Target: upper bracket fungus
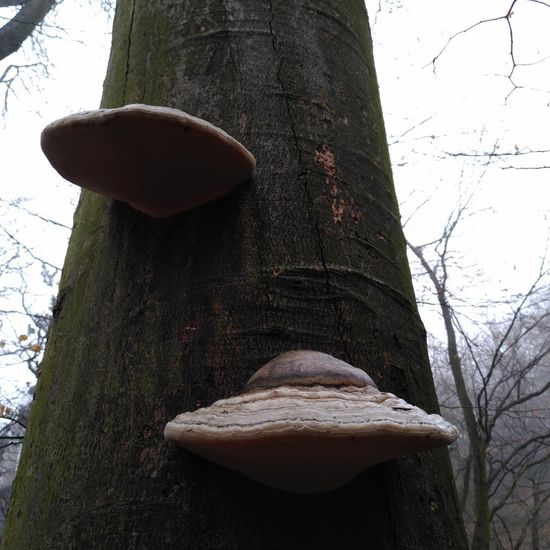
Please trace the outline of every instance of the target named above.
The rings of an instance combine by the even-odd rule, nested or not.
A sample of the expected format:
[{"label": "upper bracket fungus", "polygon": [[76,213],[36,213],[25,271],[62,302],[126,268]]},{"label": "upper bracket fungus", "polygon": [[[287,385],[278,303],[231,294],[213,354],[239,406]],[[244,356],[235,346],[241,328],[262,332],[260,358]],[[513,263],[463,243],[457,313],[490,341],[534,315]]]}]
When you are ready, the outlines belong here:
[{"label": "upper bracket fungus", "polygon": [[451,444],[458,436],[458,430],[438,415],[429,414],[390,393],[380,392],[369,376],[359,369],[324,353],[303,350],[283,353],[268,363],[253,375],[241,395],[217,401],[210,406],[179,415],[165,426],[165,438],[210,460],[239,471],[256,480],[276,488],[299,493],[315,493],[333,490],[343,485],[369,466],[408,454]]},{"label": "upper bracket fungus", "polygon": [[41,136],[41,147],[52,166],[67,180],[91,190],[128,203],[136,209],[158,218],[167,217],[226,195],[237,185],[252,178],[255,168],[255,158],[245,147],[222,130],[203,120],[173,108],[134,104],[114,109],[103,109],[73,114],[53,122],[45,127]]}]

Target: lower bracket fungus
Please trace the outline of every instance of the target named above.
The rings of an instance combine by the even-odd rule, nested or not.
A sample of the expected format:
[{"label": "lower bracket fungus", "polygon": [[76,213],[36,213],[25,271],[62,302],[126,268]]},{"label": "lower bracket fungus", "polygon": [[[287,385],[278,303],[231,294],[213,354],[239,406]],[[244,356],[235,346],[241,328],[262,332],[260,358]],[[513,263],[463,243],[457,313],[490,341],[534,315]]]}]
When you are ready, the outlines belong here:
[{"label": "lower bracket fungus", "polygon": [[345,484],[369,466],[412,453],[448,445],[458,438],[458,430],[438,415],[429,414],[390,393],[380,392],[370,377],[361,370],[324,353],[303,350],[283,353],[268,363],[253,375],[241,395],[217,401],[210,406],[179,415],[165,426],[166,439],[212,461],[241,472],[253,479],[276,488],[297,493],[315,493],[333,490]]},{"label": "lower bracket fungus", "polygon": [[103,109],[73,114],[46,125],[41,136],[41,145],[44,153],[54,168],[66,179],[80,186],[128,203],[134,208],[157,218],[166,217],[192,208],[226,195],[235,187],[251,178],[255,169],[255,159],[247,149],[224,131],[208,122],[178,110],[165,107],[133,104],[113,109]]}]

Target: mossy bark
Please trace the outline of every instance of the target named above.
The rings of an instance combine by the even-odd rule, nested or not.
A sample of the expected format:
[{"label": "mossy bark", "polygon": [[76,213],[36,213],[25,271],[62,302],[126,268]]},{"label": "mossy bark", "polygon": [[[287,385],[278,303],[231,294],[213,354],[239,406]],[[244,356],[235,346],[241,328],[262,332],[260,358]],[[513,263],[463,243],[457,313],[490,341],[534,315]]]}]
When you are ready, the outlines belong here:
[{"label": "mossy bark", "polygon": [[139,102],[177,107],[219,125],[246,145],[257,158],[257,176],[224,199],[165,220],[153,220],[123,204],[84,191],[78,209],[3,544],[3,550],[86,549],[279,549],[284,548],[461,549],[466,547],[447,451],[416,455],[373,467],[343,489],[317,496],[299,496],[270,489],[167,444],[162,435],[165,422],[177,414],[237,392],[256,369],[281,351],[303,348],[327,352],[366,370],[384,390],[392,391],[431,412],[438,410],[426,354],[425,333],[417,314],[394,191],[372,55],[367,19],[362,0],[119,0],[114,24],[113,45],[102,106]]}]

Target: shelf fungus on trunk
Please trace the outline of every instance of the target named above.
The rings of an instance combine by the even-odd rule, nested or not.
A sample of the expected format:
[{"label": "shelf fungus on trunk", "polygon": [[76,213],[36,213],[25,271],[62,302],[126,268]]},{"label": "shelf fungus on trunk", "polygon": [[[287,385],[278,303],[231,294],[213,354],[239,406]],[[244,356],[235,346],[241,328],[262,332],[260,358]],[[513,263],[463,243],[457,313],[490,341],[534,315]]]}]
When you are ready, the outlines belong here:
[{"label": "shelf fungus on trunk", "polygon": [[438,415],[429,414],[390,393],[380,392],[370,377],[361,370],[324,353],[300,350],[283,353],[268,363],[252,376],[241,395],[217,401],[210,406],[180,415],[166,425],[164,438],[210,460],[241,472],[256,480],[276,488],[299,493],[315,493],[333,490],[343,485],[369,466],[408,454],[451,444],[458,436],[458,430]]},{"label": "shelf fungus on trunk", "polygon": [[41,136],[41,145],[44,153],[54,168],[66,179],[80,186],[130,204],[133,208],[158,218],[164,218],[227,195],[234,187],[252,178],[255,168],[255,159],[247,149],[224,131],[208,122],[173,108],[135,104],[119,108],[95,110],[73,114],[55,121],[45,127]]}]

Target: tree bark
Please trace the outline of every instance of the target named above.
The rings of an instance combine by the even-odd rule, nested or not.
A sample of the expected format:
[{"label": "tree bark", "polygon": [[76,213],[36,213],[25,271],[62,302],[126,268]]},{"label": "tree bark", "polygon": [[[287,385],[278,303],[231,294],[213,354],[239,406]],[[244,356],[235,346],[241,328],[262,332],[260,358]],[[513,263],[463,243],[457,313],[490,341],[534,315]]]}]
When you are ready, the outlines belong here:
[{"label": "tree bark", "polygon": [[438,410],[426,352],[425,333],[417,313],[393,186],[365,8],[362,0],[186,0],[120,0],[115,17],[112,50],[102,105],[107,108],[135,102],[173,106],[216,123],[245,144],[257,158],[256,178],[224,199],[165,220],[153,220],[122,204],[85,191],[79,204],[2,548],[6,550],[83,549],[276,549],[287,548],[466,549],[466,544],[448,456],[445,450],[408,457],[371,468],[345,488],[318,496],[301,496],[272,490],[174,447],[163,440],[164,423],[179,413],[238,392],[256,369],[277,354],[294,348],[325,351],[368,371],[381,386],[434,413]]}]

